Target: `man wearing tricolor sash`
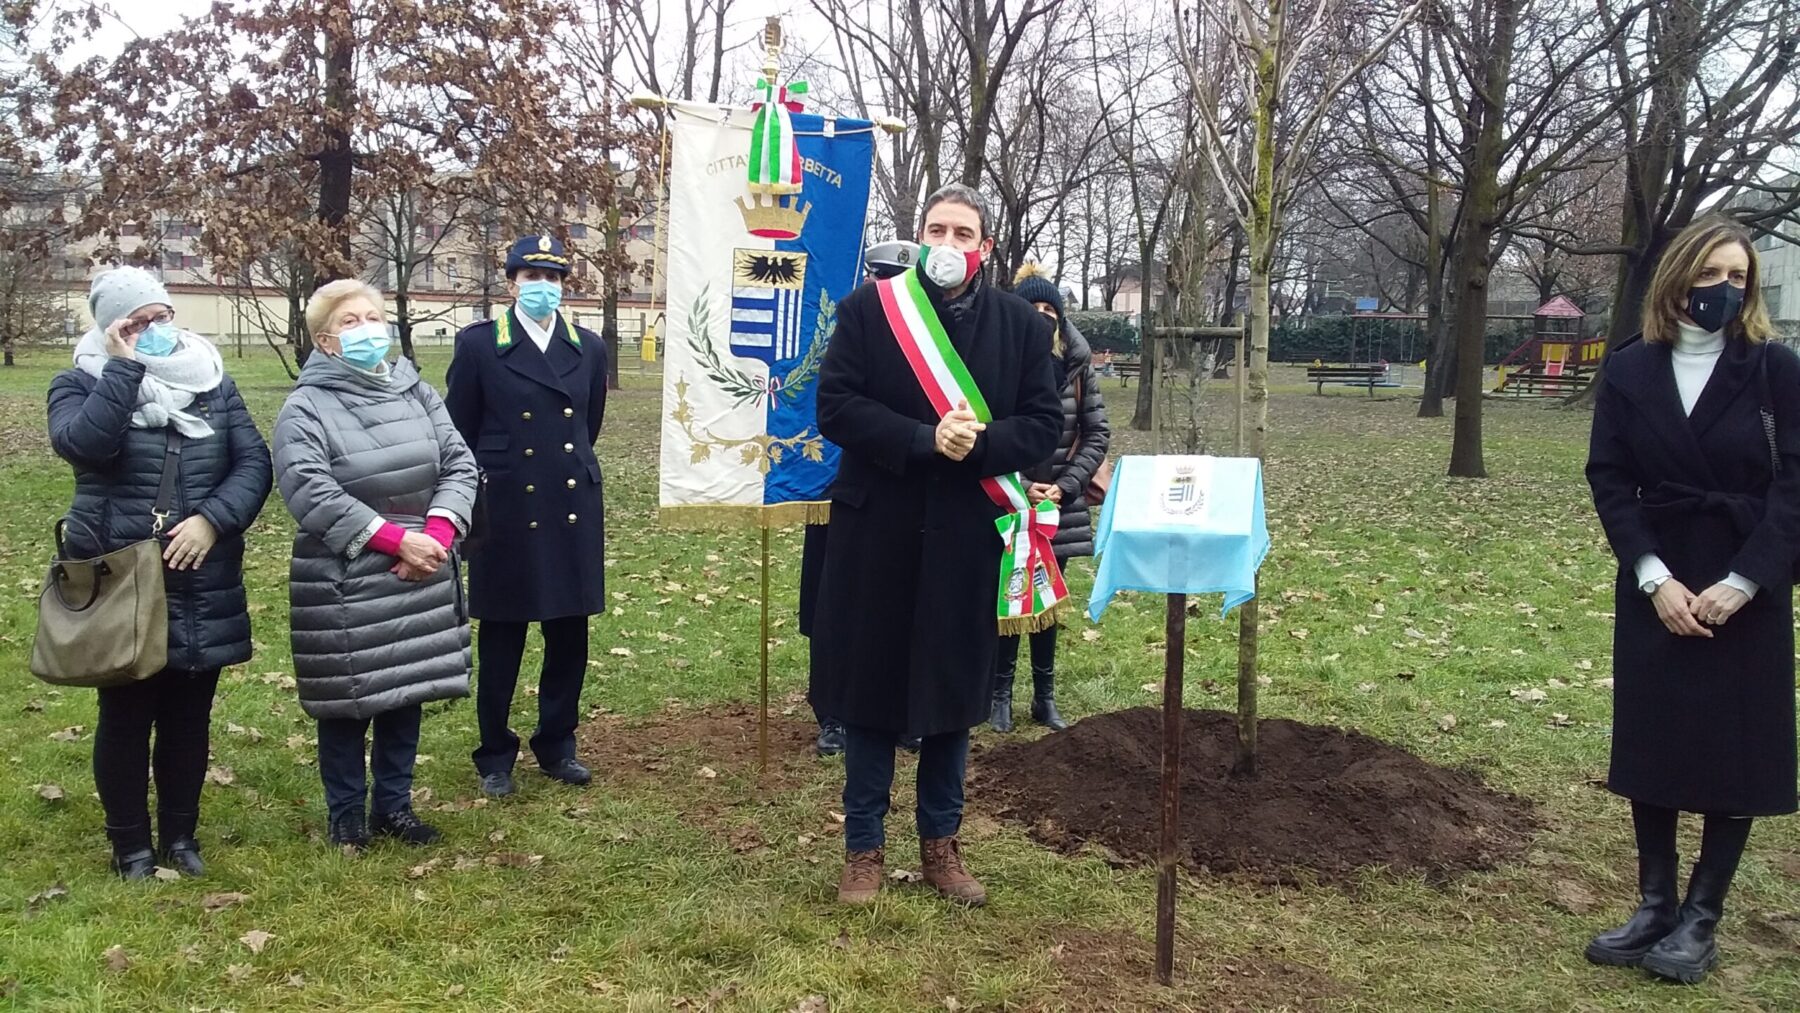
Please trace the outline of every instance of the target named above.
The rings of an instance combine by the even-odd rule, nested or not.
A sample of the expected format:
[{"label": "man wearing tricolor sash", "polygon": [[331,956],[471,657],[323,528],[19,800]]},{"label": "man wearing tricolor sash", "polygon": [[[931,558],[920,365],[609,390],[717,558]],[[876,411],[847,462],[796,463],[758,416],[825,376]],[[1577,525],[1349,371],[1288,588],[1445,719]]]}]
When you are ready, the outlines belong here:
[{"label": "man wearing tricolor sash", "polygon": [[812,703],[846,724],[846,862],[838,893],[844,903],[870,902],[884,880],[885,829],[897,740],[908,731],[921,735],[917,817],[924,877],[941,894],[972,905],[986,902],[985,888],[964,869],[958,843],[969,730],[988,718],[999,632],[1030,632],[1052,622],[1066,592],[1049,544],[1059,522],[1054,503],[1031,504],[1019,472],[1053,454],[1063,421],[1048,324],[1026,301],[984,285],[978,270],[994,244],[985,203],[967,187],[951,186],[926,200],[920,264],[895,277],[864,285],[839,304],[837,327],[821,368],[818,397],[820,431],[844,451],[832,490],[831,528],[819,591]]}]

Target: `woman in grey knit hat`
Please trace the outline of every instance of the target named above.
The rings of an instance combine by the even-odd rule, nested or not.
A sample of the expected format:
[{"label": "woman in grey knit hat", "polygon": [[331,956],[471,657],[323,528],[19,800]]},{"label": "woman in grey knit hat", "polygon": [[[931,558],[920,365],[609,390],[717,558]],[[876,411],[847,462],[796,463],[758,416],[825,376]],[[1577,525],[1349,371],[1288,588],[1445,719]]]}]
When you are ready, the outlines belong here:
[{"label": "woman in grey knit hat", "polygon": [[[128,879],[146,879],[160,863],[192,877],[203,873],[196,833],[201,788],[207,766],[211,707],[221,668],[252,658],[251,629],[243,580],[244,533],[262,509],[272,484],[270,455],[215,347],[204,338],[175,327],[169,295],[154,276],[138,268],[119,266],[93,278],[89,300],[95,324],[76,345],[73,368],[54,377],[47,402],[53,450],[75,468],[75,494],[65,520],[67,556],[88,559],[155,537],[163,540],[169,627],[167,668],[146,680],[99,691],[93,766],[117,873]],[[177,472],[167,520],[152,516],[166,467]],[[153,850],[147,800],[153,765],[161,846]]]}]

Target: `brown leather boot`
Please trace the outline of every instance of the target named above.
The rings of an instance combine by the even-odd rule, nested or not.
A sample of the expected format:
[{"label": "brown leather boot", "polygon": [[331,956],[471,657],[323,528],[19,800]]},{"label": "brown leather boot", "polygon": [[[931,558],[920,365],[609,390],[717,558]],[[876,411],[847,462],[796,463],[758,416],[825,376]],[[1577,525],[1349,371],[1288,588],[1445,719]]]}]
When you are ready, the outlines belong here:
[{"label": "brown leather boot", "polygon": [[841,875],[838,893],[839,903],[851,905],[865,905],[874,901],[880,889],[885,871],[885,857],[882,848],[867,851],[849,852]]},{"label": "brown leather boot", "polygon": [[967,872],[963,864],[959,841],[954,837],[921,840],[922,871],[925,881],[942,896],[973,906],[983,906],[987,898],[986,891],[982,884]]}]

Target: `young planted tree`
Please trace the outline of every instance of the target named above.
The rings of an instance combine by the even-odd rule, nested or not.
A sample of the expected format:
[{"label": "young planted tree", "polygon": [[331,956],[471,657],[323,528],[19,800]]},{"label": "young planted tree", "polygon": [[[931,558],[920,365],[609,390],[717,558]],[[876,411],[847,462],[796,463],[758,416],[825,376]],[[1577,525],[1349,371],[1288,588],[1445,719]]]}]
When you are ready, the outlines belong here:
[{"label": "young planted tree", "polygon": [[[132,40],[116,55],[97,56],[63,68],[46,54],[35,67],[45,98],[32,109],[26,128],[52,146],[59,161],[98,180],[75,225],[77,235],[110,234],[162,207],[205,222],[199,248],[226,277],[278,250],[298,251],[315,284],[361,273],[352,210],[374,196],[419,191],[444,172],[464,173],[497,206],[504,227],[512,215],[504,193],[610,201],[607,176],[592,172],[603,126],[575,115],[578,77],[550,41],[573,22],[570,6],[548,0],[466,0],[450,3],[254,0],[215,6],[162,35]],[[70,5],[60,28],[64,42],[102,7],[93,2]]]},{"label": "young planted tree", "polygon": [[[1266,448],[1271,277],[1285,216],[1317,150],[1318,137],[1339,94],[1392,44],[1419,13],[1420,3],[1399,10],[1391,4],[1353,0],[1244,0],[1229,10],[1202,5],[1202,12],[1228,40],[1223,67],[1202,67],[1193,50],[1179,47],[1192,95],[1205,95],[1222,79],[1224,88],[1242,95],[1250,111],[1251,155],[1248,172],[1233,156],[1237,150],[1217,110],[1204,102],[1193,103],[1207,161],[1232,213],[1245,234],[1249,266],[1249,325],[1247,451],[1262,458]],[[1242,607],[1238,688],[1239,748],[1237,772],[1254,776],[1256,763],[1257,682],[1255,676],[1257,612],[1255,599]]]}]

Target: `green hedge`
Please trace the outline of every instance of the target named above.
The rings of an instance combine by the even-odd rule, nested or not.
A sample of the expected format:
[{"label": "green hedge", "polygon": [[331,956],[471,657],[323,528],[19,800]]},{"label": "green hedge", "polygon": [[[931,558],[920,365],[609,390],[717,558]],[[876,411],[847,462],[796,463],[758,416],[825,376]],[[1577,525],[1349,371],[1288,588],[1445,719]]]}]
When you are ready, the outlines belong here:
[{"label": "green hedge", "polygon": [[1095,351],[1109,350],[1118,353],[1135,353],[1139,346],[1137,329],[1129,320],[1126,314],[1098,311],[1075,311],[1068,314],[1069,321],[1079,330]]}]

